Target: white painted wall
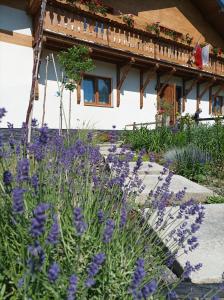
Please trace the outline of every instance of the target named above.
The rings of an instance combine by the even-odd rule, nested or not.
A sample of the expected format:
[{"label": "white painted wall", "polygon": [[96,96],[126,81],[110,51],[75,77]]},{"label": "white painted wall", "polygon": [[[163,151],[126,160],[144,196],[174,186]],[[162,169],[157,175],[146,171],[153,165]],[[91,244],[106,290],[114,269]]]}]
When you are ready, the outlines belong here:
[{"label": "white painted wall", "polygon": [[22,123],[25,119],[26,110],[28,105],[31,83],[32,72],[33,54],[33,49],[28,47],[21,46],[0,42],[0,107],[5,107],[8,112],[7,117],[3,119],[1,126],[6,127],[7,121],[14,123],[15,127],[20,127]]},{"label": "white painted wall", "polygon": [[[154,122],[157,109],[157,100],[155,88],[156,84],[156,76],[147,87],[145,92],[143,109],[140,109],[139,80],[139,70],[135,69],[131,69],[121,89],[120,107],[116,107],[116,66],[105,62],[95,61],[96,69],[90,73],[92,74],[111,78],[113,90],[112,95],[112,108],[104,107],[84,106],[83,95],[83,89],[81,93],[81,104],[77,105],[77,99],[76,90],[72,95],[72,107],[71,122],[72,128],[85,127],[100,129],[111,129],[114,124],[118,129],[122,129],[128,124],[137,123]],[[5,107],[8,112],[7,116],[0,125],[4,127],[7,125],[7,121],[14,123],[15,127],[20,127],[25,118],[29,98],[31,83],[33,59],[33,50],[31,48],[0,42],[0,107]],[[32,30],[32,24],[31,19],[24,11],[0,5],[0,28],[1,28],[24,34],[30,35]],[[59,124],[59,98],[57,94],[58,89],[55,75],[52,63],[50,63],[48,73],[47,96],[45,122],[52,128],[58,128]],[[42,119],[45,82],[45,68],[46,62],[45,58],[50,52],[44,51],[40,69],[39,90],[40,96],[39,100],[34,102],[34,110],[33,117],[37,118],[40,124]],[[194,88],[188,96],[185,113],[195,114],[196,106],[196,88]],[[201,100],[202,117],[209,117],[208,91]],[[69,91],[64,91],[63,103],[65,115],[68,123],[69,99]],[[179,77],[174,77],[171,82],[182,86],[182,81]],[[61,77],[61,72],[56,58],[57,69],[59,80]],[[63,128],[66,128],[66,123],[63,119]]]},{"label": "white painted wall", "polygon": [[[112,108],[104,107],[84,106],[83,95],[83,89],[81,93],[81,104],[77,105],[76,90],[72,95],[72,127],[74,128],[86,126],[88,127],[100,129],[111,129],[113,125],[116,125],[117,129],[123,129],[127,124],[147,122],[153,122],[155,119],[156,109],[157,111],[155,88],[155,80],[152,81],[146,90],[143,109],[139,108],[140,104],[139,85],[139,71],[134,69],[130,71],[122,87],[121,92],[120,107],[116,107],[116,66],[105,62],[95,61],[96,69],[89,74],[92,74],[111,78],[113,90],[112,93]],[[47,96],[46,109],[46,121],[50,127],[57,128],[59,123],[59,109],[60,101],[57,92],[58,89],[52,63],[50,63],[48,73]],[[34,115],[40,122],[42,117],[43,107],[43,102],[45,82],[45,72],[46,62],[43,58],[40,70],[40,76],[41,78],[39,87],[40,95],[40,100],[35,103]],[[69,92],[65,91],[63,101],[65,113],[68,120],[69,100]],[[57,65],[58,75],[61,76],[58,64]],[[65,122],[62,123],[65,129]],[[46,57],[47,53],[46,51],[44,55]]]},{"label": "white painted wall", "polygon": [[[30,35],[32,34],[31,30],[32,26],[32,20],[30,16],[28,16],[26,12],[22,10],[16,9],[8,6],[2,5],[0,3],[0,28],[3,29],[23,34]],[[17,0],[20,1],[22,0]]]}]

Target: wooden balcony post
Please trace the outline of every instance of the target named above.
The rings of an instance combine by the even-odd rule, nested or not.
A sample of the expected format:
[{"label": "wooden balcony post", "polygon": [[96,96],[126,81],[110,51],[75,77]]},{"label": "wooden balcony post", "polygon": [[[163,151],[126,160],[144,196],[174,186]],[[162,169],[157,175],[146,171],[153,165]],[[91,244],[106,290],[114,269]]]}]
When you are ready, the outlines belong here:
[{"label": "wooden balcony post", "polygon": [[136,59],[132,58],[131,59],[121,70],[121,66],[119,65],[117,65],[117,107],[121,106],[120,105],[120,91],[123,84],[132,66]]}]

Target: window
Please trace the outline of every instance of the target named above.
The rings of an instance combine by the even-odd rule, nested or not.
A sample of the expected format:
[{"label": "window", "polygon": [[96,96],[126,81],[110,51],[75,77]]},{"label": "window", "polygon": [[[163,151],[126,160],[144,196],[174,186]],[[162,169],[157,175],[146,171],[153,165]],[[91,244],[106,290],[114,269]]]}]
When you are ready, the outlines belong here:
[{"label": "window", "polygon": [[216,115],[222,115],[224,111],[224,97],[220,96],[214,97],[213,95],[212,100],[212,113]]},{"label": "window", "polygon": [[84,76],[83,83],[84,97],[84,101],[85,105],[102,106],[111,106],[111,79],[107,78],[98,77],[94,76],[91,76],[87,75],[89,76]]}]

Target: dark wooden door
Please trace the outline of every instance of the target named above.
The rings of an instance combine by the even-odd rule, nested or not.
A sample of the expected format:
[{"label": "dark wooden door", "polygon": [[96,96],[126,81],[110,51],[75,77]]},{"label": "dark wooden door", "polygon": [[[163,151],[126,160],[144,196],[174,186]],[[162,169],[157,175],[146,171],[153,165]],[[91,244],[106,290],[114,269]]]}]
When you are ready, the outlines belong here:
[{"label": "dark wooden door", "polygon": [[164,107],[167,113],[170,117],[170,125],[172,125],[175,123],[176,119],[176,108],[177,110],[176,103],[176,85],[174,84],[167,84],[164,88],[162,92],[160,97],[161,101],[161,106],[163,102],[164,103]]}]

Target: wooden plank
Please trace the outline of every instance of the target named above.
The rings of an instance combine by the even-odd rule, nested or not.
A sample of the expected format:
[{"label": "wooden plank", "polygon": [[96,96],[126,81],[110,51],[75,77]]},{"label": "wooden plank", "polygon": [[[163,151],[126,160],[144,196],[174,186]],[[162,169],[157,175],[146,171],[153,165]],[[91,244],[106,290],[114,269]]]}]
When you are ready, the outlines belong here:
[{"label": "wooden plank", "polygon": [[28,47],[32,47],[32,43],[33,39],[32,36],[24,35],[25,34],[15,33],[15,32],[2,29],[0,29],[0,41],[3,42],[4,42],[17,45]]}]

